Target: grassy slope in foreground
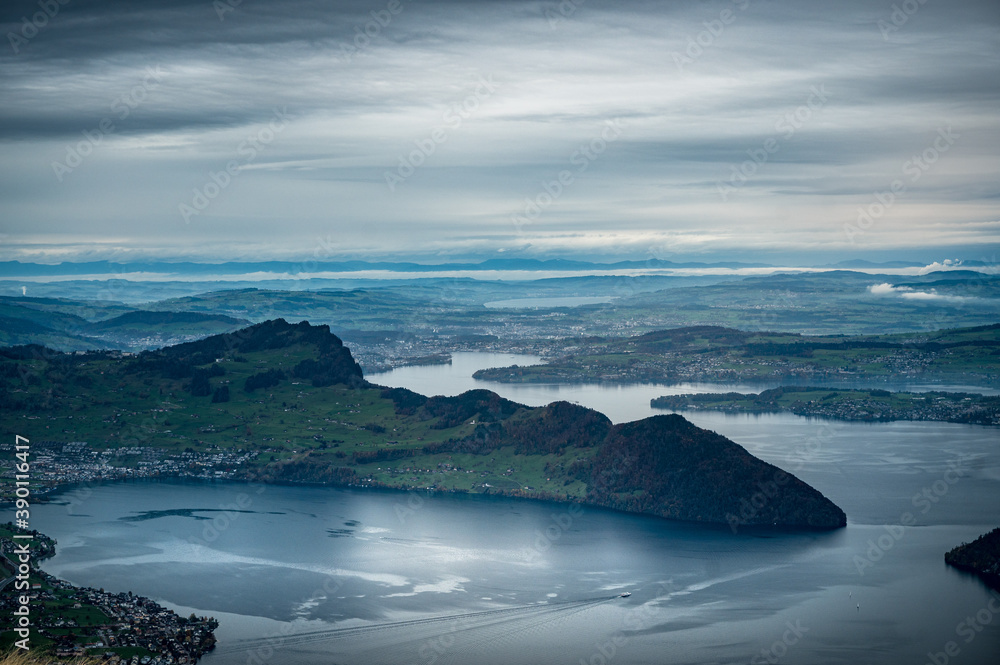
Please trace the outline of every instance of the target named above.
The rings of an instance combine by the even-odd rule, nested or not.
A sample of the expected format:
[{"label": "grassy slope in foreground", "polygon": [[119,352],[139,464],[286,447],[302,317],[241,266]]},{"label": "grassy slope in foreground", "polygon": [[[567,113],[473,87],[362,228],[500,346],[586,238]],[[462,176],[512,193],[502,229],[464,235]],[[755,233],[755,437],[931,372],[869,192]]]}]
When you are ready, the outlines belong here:
[{"label": "grassy slope in foreground", "polygon": [[[843,512],[813,488],[752,456],[742,447],[714,433],[697,428],[679,416],[661,416],[615,426],[601,413],[563,402],[537,408],[523,406],[481,389],[453,397],[426,397],[404,389],[387,389],[367,383],[350,353],[326,326],[294,325],[278,320],[129,358],[107,353],[68,355],[28,348],[0,350],[0,428],[9,439],[16,433],[37,442],[84,442],[101,453],[104,467],[126,469],[131,476],[182,475],[467,492],[484,492],[586,503],[683,520],[835,529],[847,523]],[[60,445],[50,445],[55,459],[53,480],[65,480],[74,468]]]}]

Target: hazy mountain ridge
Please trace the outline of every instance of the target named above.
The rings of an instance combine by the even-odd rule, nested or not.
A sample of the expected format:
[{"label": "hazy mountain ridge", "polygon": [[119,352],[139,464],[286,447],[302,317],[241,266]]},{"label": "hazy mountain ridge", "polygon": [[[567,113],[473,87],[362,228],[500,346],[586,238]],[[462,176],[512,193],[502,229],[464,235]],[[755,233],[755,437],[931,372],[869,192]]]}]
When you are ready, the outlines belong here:
[{"label": "hazy mountain ridge", "polygon": [[[179,297],[149,298],[131,305],[106,299],[177,292],[158,283],[128,283],[88,287],[99,300],[0,295],[0,316],[29,319],[56,332],[57,336],[23,333],[6,338],[7,344],[38,343],[69,351],[92,348],[148,349],[233,330],[241,324],[207,318],[199,322],[152,322],[108,330],[88,326],[131,312],[190,312],[254,323],[279,317],[330,324],[334,333],[354,343],[366,367],[382,366],[398,355],[419,356],[447,352],[457,337],[492,335],[512,344],[533,344],[546,356],[552,339],[613,334],[623,337],[663,329],[706,325],[749,330],[769,330],[809,334],[867,334],[908,331],[925,332],[936,327],[984,325],[1000,320],[1000,276],[962,270],[943,271],[904,277],[837,270],[823,273],[787,274],[748,277],[600,276],[547,278],[523,281],[491,281],[466,278],[425,278],[409,280],[326,280],[345,288],[298,290],[251,288],[241,283],[212,283]],[[406,341],[397,348],[378,340],[386,333]],[[582,298],[597,299],[571,307],[558,298]],[[299,286],[315,289],[310,279]]]},{"label": "hazy mountain ridge", "polygon": [[0,298],[0,344],[8,346],[39,344],[63,351],[94,350],[103,348],[134,349],[157,347],[191,340],[220,332],[233,330],[250,322],[223,314],[145,310],[133,310],[116,303],[83,303],[65,299],[13,298]]},{"label": "hazy mountain ridge", "polygon": [[279,273],[389,271],[394,272],[487,271],[503,270],[556,271],[693,268],[750,268],[773,267],[767,263],[726,261],[714,262],[684,261],[680,262],[658,259],[599,262],[567,259],[497,258],[471,262],[448,262],[436,264],[401,261],[369,261],[359,260],[337,261],[273,261],[204,263],[185,261],[142,261],[125,263],[112,261],[64,262],[53,264],[13,261],[0,261],[0,278],[9,277],[84,275],[107,275],[137,273],[232,275],[246,273],[269,272]]}]

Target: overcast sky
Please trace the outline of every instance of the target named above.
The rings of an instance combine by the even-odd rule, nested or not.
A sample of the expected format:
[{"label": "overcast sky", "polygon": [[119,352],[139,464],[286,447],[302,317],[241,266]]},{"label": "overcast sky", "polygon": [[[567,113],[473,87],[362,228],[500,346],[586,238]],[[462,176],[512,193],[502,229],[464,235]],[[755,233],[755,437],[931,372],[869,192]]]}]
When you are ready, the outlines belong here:
[{"label": "overcast sky", "polygon": [[884,1],[522,2],[379,0],[348,2],[242,0],[146,2],[36,1],[3,2],[0,80],[0,258],[49,261],[139,257],[212,259],[382,257],[410,255],[431,258],[559,255],[763,258],[774,252],[839,252],[843,257],[884,255],[900,249],[988,259],[1000,240],[1000,3],[933,0]]}]

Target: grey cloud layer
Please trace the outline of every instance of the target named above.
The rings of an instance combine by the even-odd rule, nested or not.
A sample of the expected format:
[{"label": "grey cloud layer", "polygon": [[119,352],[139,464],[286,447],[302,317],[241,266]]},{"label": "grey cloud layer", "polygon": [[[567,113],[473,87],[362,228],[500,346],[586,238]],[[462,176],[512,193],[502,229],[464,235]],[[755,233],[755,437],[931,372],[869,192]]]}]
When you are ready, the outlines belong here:
[{"label": "grey cloud layer", "polygon": [[[839,242],[847,249],[996,241],[1000,107],[1000,8],[996,3],[927,1],[899,27],[891,23],[892,2],[436,2],[272,2],[245,0],[220,16],[214,2],[92,2],[69,0],[37,35],[0,55],[0,181],[3,252],[15,258],[21,245],[71,246],[82,237],[90,247],[159,249],[210,242],[231,256],[281,242],[283,251],[310,250],[316,236],[338,235],[346,252],[445,246],[553,250],[562,236],[570,248],[584,237],[613,238],[629,251],[659,232],[662,246],[698,250],[714,244],[787,248]],[[842,228],[900,173],[906,160],[932,146],[936,130],[952,126],[961,138],[917,179],[872,229],[849,243]],[[52,165],[105,119],[115,126],[79,165],[58,179]],[[178,214],[230,160],[244,169],[194,218]],[[567,169],[573,180],[528,224],[515,229],[510,221]],[[15,2],[0,9],[3,34],[20,33],[23,18],[39,12],[38,2]],[[289,125],[247,159],[246,141],[267,127],[277,108],[287,110]],[[624,122],[622,135],[590,160],[578,156],[613,118]],[[406,172],[404,162],[439,129],[433,148],[395,190],[386,186],[386,174]],[[732,175],[770,140],[772,149],[742,182]],[[495,83],[495,91],[468,104],[483,76]],[[727,198],[719,195],[719,183],[736,188]],[[824,91],[824,102],[811,97],[816,85]],[[163,73],[150,86],[149,71]]]}]

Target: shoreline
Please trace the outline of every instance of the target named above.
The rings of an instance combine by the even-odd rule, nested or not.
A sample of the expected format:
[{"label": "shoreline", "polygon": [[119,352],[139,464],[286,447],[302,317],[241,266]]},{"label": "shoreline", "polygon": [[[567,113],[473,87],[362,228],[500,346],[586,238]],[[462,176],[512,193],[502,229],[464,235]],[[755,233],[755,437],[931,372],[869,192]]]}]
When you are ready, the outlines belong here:
[{"label": "shoreline", "polygon": [[[582,510],[593,510],[652,520],[678,526],[724,532],[733,532],[731,526],[724,522],[686,520],[664,517],[650,513],[629,511],[582,501],[569,501],[552,498],[531,497],[508,494],[501,490],[494,492],[478,492],[439,490],[418,487],[406,488],[375,485],[341,484],[290,481],[260,482],[249,479],[230,478],[222,479],[174,476],[143,478],[124,478],[110,479],[93,483],[71,483],[58,485],[45,495],[44,500],[35,503],[60,503],[54,500],[61,495],[81,487],[91,489],[114,484],[137,484],[148,483],[186,485],[227,485],[265,488],[269,486],[311,489],[325,489],[363,494],[372,492],[399,495],[416,495],[420,497],[454,498],[464,500],[481,501],[504,500],[514,502],[529,502],[566,508],[578,507]],[[825,534],[839,531],[847,526],[831,527],[820,527],[756,524],[740,524],[737,535],[759,536]],[[0,503],[0,508],[7,508],[13,504]]]}]

